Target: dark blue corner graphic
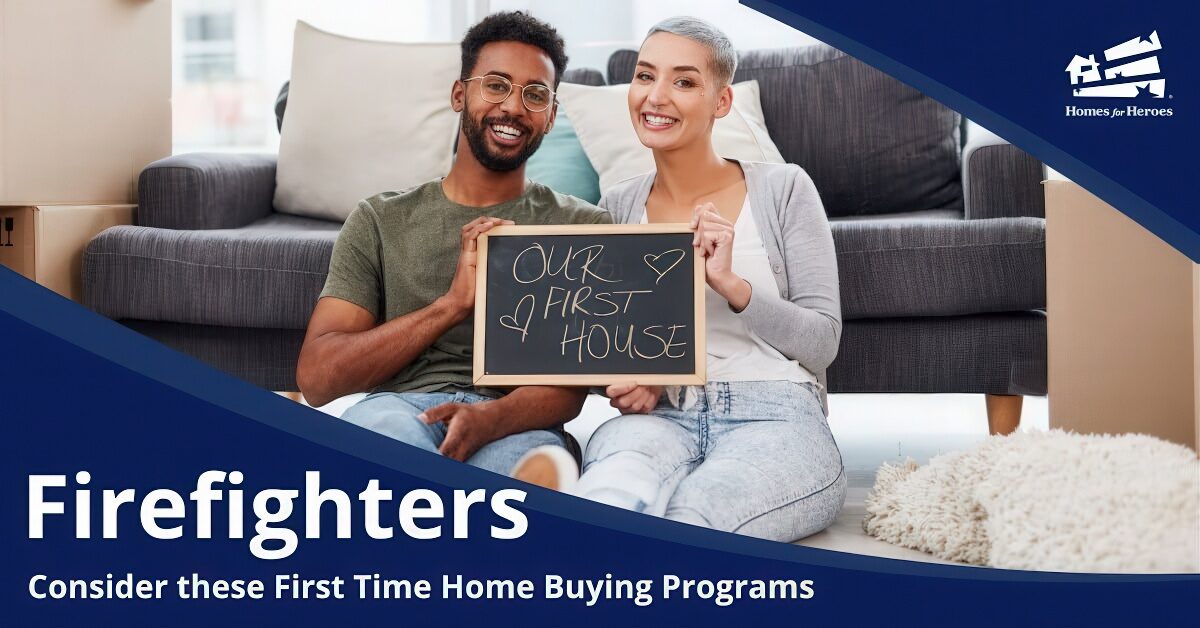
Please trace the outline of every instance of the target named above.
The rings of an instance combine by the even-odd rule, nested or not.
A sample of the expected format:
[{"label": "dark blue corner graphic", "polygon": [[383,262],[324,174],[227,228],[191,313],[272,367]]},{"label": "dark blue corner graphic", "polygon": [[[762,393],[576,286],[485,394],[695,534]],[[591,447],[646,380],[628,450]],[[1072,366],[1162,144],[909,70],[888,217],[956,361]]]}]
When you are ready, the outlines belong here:
[{"label": "dark blue corner graphic", "polygon": [[[315,625],[359,623],[368,618],[457,625],[483,616],[493,625],[527,625],[568,617],[572,625],[597,625],[632,619],[641,624],[722,625],[734,617],[761,622],[839,619],[851,608],[863,622],[892,623],[907,615],[929,623],[990,611],[972,623],[996,625],[1027,621],[1037,609],[1086,621],[1135,621],[1150,607],[1176,613],[1200,581],[1197,576],[1118,576],[1020,572],[906,562],[816,550],[710,531],[625,512],[536,488],[416,450],[303,407],[215,371],[87,311],[5,269],[0,269],[0,334],[6,359],[0,361],[0,410],[6,429],[0,465],[6,507],[0,525],[6,548],[0,591],[7,614],[18,625],[156,625],[170,618],[173,625],[210,625],[215,622]],[[187,511],[183,539],[155,540],[143,533],[136,508],[118,512],[118,539],[99,539],[102,490],[171,488],[186,496],[202,471],[241,471],[247,497],[268,488],[303,489],[305,471],[321,471],[321,488],[339,488],[354,496],[374,478],[397,495],[418,488],[432,489],[451,505],[453,489],[525,488],[528,531],[520,540],[490,539],[488,526],[504,523],[486,509],[471,511],[469,539],[453,539],[448,531],[438,540],[371,539],[363,533],[365,513],[355,501],[352,538],[337,539],[332,509],[321,511],[321,538],[305,539],[302,501],[281,525],[300,533],[296,552],[281,561],[255,559],[245,538],[228,539],[219,509],[212,539],[195,538],[195,512]],[[807,600],[743,600],[719,607],[710,599],[657,599],[644,608],[627,599],[602,600],[592,607],[579,600],[356,600],[35,600],[27,593],[31,577],[98,579],[129,573],[141,578],[273,579],[280,574],[316,579],[371,574],[393,579],[454,577],[543,581],[548,573],[571,579],[662,579],[665,573],[685,579],[733,580],[746,578],[812,580],[817,595]],[[28,538],[28,477],[33,474],[74,474],[90,473],[92,539],[76,539],[74,515],[46,517],[45,539]],[[913,609],[913,600],[938,598],[937,608]],[[76,484],[54,494],[69,504]],[[382,520],[395,526],[394,501]],[[247,506],[244,529],[256,530]],[[997,606],[996,599],[1020,601]]]},{"label": "dark blue corner graphic", "polygon": [[[903,81],[1019,146],[1121,211],[1191,259],[1200,263],[1200,214],[1191,182],[1196,140],[1200,137],[1200,91],[1197,75],[1200,59],[1194,40],[1200,23],[1194,3],[1056,2],[1017,0],[1002,3],[932,0],[913,3],[804,2],[789,0],[740,0],[744,4],[823,41]],[[1133,53],[1124,62],[1154,58],[1159,70],[1134,82],[1140,97],[1081,97],[1073,91],[1089,84],[1074,84],[1069,66],[1078,57],[1094,56],[1103,71],[1116,67],[1105,60],[1104,51],[1130,40],[1158,42],[1160,49],[1147,53],[1133,47],[1115,54]],[[1067,108],[1121,109],[1121,117],[1067,115]],[[1096,85],[1119,83],[1127,79],[1115,75],[1100,74]],[[1075,62],[1075,72],[1097,70]]]}]

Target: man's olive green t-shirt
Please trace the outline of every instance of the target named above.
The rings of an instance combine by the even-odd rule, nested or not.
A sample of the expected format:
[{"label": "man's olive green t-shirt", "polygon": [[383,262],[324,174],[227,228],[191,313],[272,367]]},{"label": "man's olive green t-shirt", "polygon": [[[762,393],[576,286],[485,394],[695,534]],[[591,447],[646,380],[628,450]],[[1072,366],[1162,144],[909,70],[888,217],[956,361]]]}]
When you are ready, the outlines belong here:
[{"label": "man's olive green t-shirt", "polygon": [[[373,314],[379,324],[426,307],[448,291],[456,269],[461,245],[461,227],[482,215],[511,220],[520,225],[583,224],[612,223],[609,213],[574,197],[559,194],[540,184],[529,182],[521,197],[489,207],[473,207],[457,204],[445,196],[439,179],[403,192],[386,192],[361,201],[345,222],[334,247],[328,277],[320,297],[335,297],[361,306]],[[397,392],[453,392],[472,389],[473,316],[469,316],[440,337],[405,368],[374,390]]]}]

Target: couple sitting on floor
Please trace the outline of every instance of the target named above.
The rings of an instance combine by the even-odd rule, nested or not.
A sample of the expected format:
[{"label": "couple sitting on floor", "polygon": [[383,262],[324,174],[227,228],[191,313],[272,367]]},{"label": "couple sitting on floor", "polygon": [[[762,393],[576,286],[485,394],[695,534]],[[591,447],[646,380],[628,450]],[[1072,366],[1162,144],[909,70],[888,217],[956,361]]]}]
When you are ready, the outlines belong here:
[{"label": "couple sitting on floor", "polygon": [[[842,507],[846,484],[840,454],[826,422],[822,378],[837,351],[841,327],[838,279],[832,237],[820,198],[809,176],[799,166],[729,161],[718,156],[711,141],[714,122],[731,111],[736,52],[717,28],[694,18],[670,18],[653,27],[642,44],[628,95],[629,116],[641,142],[652,150],[656,170],[611,188],[597,207],[524,179],[524,164],[554,124],[557,106],[554,92],[567,64],[563,41],[551,27],[523,13],[497,13],[471,28],[462,42],[462,70],[451,91],[451,107],[462,114],[457,159],[446,177],[402,192],[386,192],[362,201],[349,217],[335,245],[326,284],[313,313],[299,360],[297,380],[307,400],[315,406],[363,389],[374,392],[345,412],[342,419],[426,450],[594,500],[679,521],[781,541],[792,541],[828,527]],[[472,387],[473,317],[477,238],[494,226],[611,223],[690,223],[706,270],[707,382],[704,386],[664,387],[630,384],[609,386],[605,392],[621,415],[603,424],[586,444],[581,475],[562,424],[578,415],[588,391],[578,387],[524,386],[505,391]]]}]

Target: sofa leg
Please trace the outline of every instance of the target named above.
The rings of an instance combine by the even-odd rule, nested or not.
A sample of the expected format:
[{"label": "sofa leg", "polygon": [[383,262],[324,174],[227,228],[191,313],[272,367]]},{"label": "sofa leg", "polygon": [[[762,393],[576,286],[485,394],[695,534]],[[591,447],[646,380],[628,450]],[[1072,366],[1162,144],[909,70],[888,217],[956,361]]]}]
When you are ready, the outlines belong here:
[{"label": "sofa leg", "polygon": [[990,435],[1005,435],[1010,434],[1016,430],[1020,423],[1023,401],[1023,396],[1017,395],[1000,395],[986,394],[985,399]]}]

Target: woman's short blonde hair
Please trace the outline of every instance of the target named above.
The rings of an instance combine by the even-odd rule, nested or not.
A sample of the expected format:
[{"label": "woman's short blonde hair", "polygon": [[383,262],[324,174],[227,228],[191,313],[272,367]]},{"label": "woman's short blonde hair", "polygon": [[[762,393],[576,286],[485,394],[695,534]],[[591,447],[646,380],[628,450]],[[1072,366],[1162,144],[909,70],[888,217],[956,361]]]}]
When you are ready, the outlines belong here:
[{"label": "woman's short blonde hair", "polygon": [[689,39],[704,46],[710,52],[710,64],[716,79],[720,85],[726,85],[731,82],[737,66],[737,54],[730,40],[720,29],[701,19],[689,16],[678,16],[663,20],[651,27],[646,36],[648,38],[657,33],[669,33]]}]

